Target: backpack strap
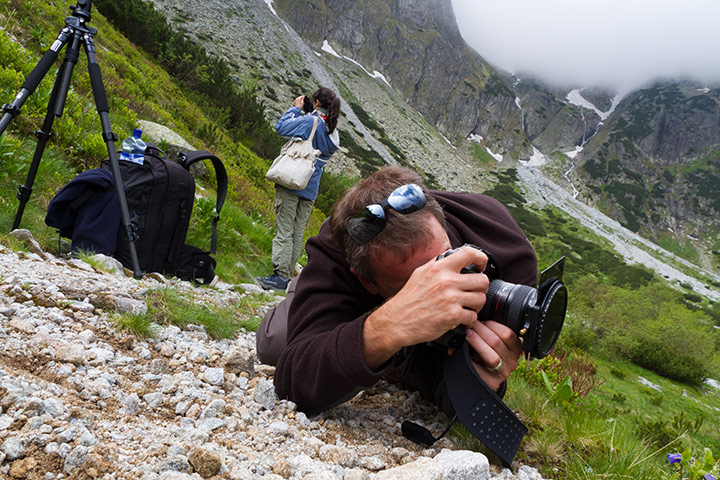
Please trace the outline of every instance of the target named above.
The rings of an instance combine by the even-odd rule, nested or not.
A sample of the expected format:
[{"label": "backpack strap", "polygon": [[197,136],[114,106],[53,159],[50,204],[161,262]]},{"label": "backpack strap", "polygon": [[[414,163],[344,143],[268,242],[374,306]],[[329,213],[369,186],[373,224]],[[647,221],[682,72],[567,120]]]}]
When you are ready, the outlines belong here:
[{"label": "backpack strap", "polygon": [[146,146],[145,155],[151,155],[155,157],[163,159],[167,159],[167,154],[162,150],[155,145],[151,143],[147,143]]},{"label": "backpack strap", "polygon": [[220,217],[219,215],[227,194],[228,180],[227,173],[223,163],[218,157],[207,151],[199,150],[187,153],[183,152],[178,153],[178,162],[184,167],[189,170],[190,166],[194,163],[207,159],[211,160],[216,173],[217,187],[217,195],[215,211],[216,215],[212,222],[211,248],[209,253],[216,254],[217,238],[217,223]]}]

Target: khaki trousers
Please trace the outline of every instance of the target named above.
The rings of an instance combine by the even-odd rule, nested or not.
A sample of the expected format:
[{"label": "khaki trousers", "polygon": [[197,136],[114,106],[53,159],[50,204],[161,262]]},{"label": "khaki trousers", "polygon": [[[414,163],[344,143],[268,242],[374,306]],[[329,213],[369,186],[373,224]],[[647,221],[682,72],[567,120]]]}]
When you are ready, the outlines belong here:
[{"label": "khaki trousers", "polygon": [[272,243],[272,261],[275,272],[289,279],[304,248],[304,232],[313,209],[314,201],[299,197],[284,187],[276,186],[274,206],[276,215],[276,233]]}]

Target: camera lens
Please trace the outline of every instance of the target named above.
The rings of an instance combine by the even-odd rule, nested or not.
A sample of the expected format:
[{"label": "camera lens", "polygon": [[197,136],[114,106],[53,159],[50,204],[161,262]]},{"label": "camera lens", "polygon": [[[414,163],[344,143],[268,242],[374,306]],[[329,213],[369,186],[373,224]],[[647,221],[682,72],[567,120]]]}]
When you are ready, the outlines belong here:
[{"label": "camera lens", "polygon": [[489,286],[486,298],[486,304],[477,317],[481,320],[494,320],[511,328],[515,333],[524,337],[524,348],[534,358],[542,358],[548,355],[554,347],[563,326],[567,302],[567,289],[560,281],[551,282],[548,287],[541,290],[524,285],[514,284],[500,280],[492,280]]},{"label": "camera lens", "polygon": [[478,317],[482,320],[494,320],[504,324],[517,333],[524,327],[531,309],[536,304],[537,294],[537,289],[523,285],[514,284],[500,280],[494,280],[490,283],[486,297],[486,304]]},{"label": "camera lens", "polygon": [[[548,355],[554,347],[559,337],[565,318],[568,296],[567,290],[562,280],[565,256],[542,272],[539,287],[535,288],[524,285],[511,283],[500,280],[500,269],[489,252],[480,249],[488,256],[488,262],[483,273],[474,264],[462,269],[463,274],[485,273],[491,281],[488,288],[485,305],[478,315],[480,321],[492,320],[507,326],[523,339],[523,350],[533,358],[539,359]],[[465,340],[464,328],[457,327],[436,341],[442,345],[455,347]],[[459,249],[452,249],[437,257],[438,261]],[[480,248],[473,245],[468,245],[475,248]]]}]

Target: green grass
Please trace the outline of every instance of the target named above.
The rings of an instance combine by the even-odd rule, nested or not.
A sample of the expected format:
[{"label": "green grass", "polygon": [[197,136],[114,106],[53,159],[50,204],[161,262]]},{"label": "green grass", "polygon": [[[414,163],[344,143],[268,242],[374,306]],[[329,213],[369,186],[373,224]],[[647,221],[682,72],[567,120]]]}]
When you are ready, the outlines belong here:
[{"label": "green grass", "polygon": [[[540,383],[534,374],[549,367],[546,362],[534,363],[527,370],[522,364],[511,376],[506,401],[511,408],[519,411],[530,431],[522,443],[517,458],[523,462],[543,466],[541,470],[546,478],[561,479],[630,478],[635,479],[666,478],[667,467],[666,454],[690,448],[697,450],[707,446],[718,452],[720,448],[716,425],[717,415],[715,408],[720,407],[720,397],[704,389],[679,385],[631,363],[618,359],[608,360],[601,356],[594,356],[592,362],[595,368],[594,376],[603,382],[591,390],[586,397],[575,397],[569,402],[557,404],[548,401],[550,394]],[[645,386],[638,381],[640,376],[660,386],[662,393]],[[461,444],[475,448],[467,435],[458,435]],[[567,363],[560,367],[560,377],[564,377],[571,370]]]},{"label": "green grass", "polygon": [[240,330],[255,331],[259,325],[259,306],[268,301],[271,297],[267,294],[256,296],[243,296],[227,305],[216,305],[205,303],[196,303],[184,297],[173,288],[165,287],[148,291],[147,297],[148,311],[143,314],[126,314],[113,316],[113,320],[120,329],[127,330],[141,337],[152,337],[159,326],[174,325],[182,329],[190,325],[203,326],[207,334],[214,339],[231,338]]},{"label": "green grass", "polygon": [[660,235],[656,240],[656,243],[663,248],[671,252],[681,258],[683,258],[695,264],[699,264],[699,255],[698,251],[690,240],[683,239],[676,235],[668,233]]},{"label": "green grass", "polygon": [[472,156],[477,162],[480,167],[486,167],[493,166],[497,163],[496,159],[491,156],[483,145],[481,145],[476,142],[472,141],[469,145],[468,149]]},{"label": "green grass", "polygon": [[[96,36],[98,56],[110,106],[111,123],[115,133],[123,139],[141,118],[169,126],[193,145],[212,151],[224,161],[229,177],[228,197],[218,227],[217,272],[227,282],[252,281],[253,276],[266,274],[270,268],[270,244],[273,233],[273,185],[263,178],[271,159],[260,158],[241,142],[235,142],[231,133],[223,124],[223,115],[200,94],[193,91],[180,79],[171,77],[157,65],[157,60],[137,49],[112,27],[98,11],[94,11],[92,24],[100,30]],[[60,188],[81,171],[99,166],[107,154],[90,87],[85,56],[81,55],[80,63],[75,68],[64,116],[56,120],[33,186],[33,193],[22,219],[21,227],[29,229],[45,250],[56,252],[57,234],[43,223],[49,201]],[[12,100],[27,76],[64,23],[67,7],[63,4],[52,5],[36,0],[26,2],[0,0],[0,23],[17,38],[27,38],[35,25],[43,25],[45,32],[41,37],[25,43],[25,48],[14,42],[4,33],[0,34],[0,96],[6,101]],[[24,183],[35,149],[34,131],[41,127],[56,72],[53,68],[24,105],[22,111],[0,138],[0,160],[3,164],[0,174],[0,242],[13,224],[18,203],[16,196],[17,187]],[[209,249],[209,219],[215,201],[199,200],[187,242]],[[214,199],[214,178],[211,167],[207,177],[197,179],[198,193]],[[316,208],[307,230],[308,234],[316,233],[326,214]],[[330,206],[341,189],[325,188],[318,201]],[[33,18],[33,22],[16,20]]]},{"label": "green grass", "polygon": [[128,332],[140,338],[151,338],[157,333],[158,326],[149,315],[143,314],[117,314],[111,316],[110,319],[116,325],[119,330]]},{"label": "green grass", "polygon": [[94,269],[107,272],[112,273],[106,264],[102,262],[99,258],[97,258],[95,253],[91,251],[85,251],[81,250],[73,253],[75,257],[94,268]]},{"label": "green grass", "polygon": [[[515,184],[516,178],[512,170],[497,174],[501,182],[487,193],[507,204],[535,248],[541,269],[563,254],[567,256],[565,279],[569,292],[568,316],[557,349],[560,354],[579,349],[584,350],[595,366],[593,377],[599,382],[586,397],[577,397],[564,406],[548,402],[549,395],[540,380],[539,371],[544,371],[558,383],[572,370],[568,365],[558,369],[544,361],[531,363],[529,375],[522,366],[511,376],[506,401],[531,429],[518,454],[520,461],[539,466],[546,477],[558,480],[569,479],[621,478],[644,479],[667,478],[668,468],[665,454],[689,448],[700,452],[704,446],[720,452],[720,433],[716,428],[720,403],[720,395],[702,386],[702,377],[720,378],[720,336],[715,328],[717,306],[699,296],[687,297],[644,268],[626,265],[607,243],[552,206],[539,212],[528,209]],[[460,430],[454,437],[460,445],[485,451]],[[640,375],[661,387],[661,394],[637,381]]]}]

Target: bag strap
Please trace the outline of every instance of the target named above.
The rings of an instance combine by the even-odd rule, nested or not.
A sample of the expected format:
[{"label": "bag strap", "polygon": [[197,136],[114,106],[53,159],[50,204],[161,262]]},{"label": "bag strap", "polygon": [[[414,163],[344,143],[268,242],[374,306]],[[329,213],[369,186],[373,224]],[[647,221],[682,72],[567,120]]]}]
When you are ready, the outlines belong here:
[{"label": "bag strap", "polygon": [[313,119],[313,127],[311,131],[311,133],[308,139],[308,140],[312,145],[312,141],[316,132],[318,124],[318,117],[314,115],[312,115]]},{"label": "bag strap", "polygon": [[217,195],[215,213],[216,214],[212,222],[211,248],[209,253],[215,254],[217,245],[217,226],[220,216],[220,212],[226,198],[228,185],[228,178],[226,170],[221,160],[217,156],[207,151],[199,150],[187,153],[183,152],[178,152],[178,162],[184,167],[189,170],[190,166],[195,163],[202,160],[209,159],[212,163],[215,170],[217,183]]},{"label": "bag strap", "polygon": [[162,150],[155,145],[151,143],[146,143],[145,155],[150,155],[159,158],[163,159],[167,159],[167,154]]}]

